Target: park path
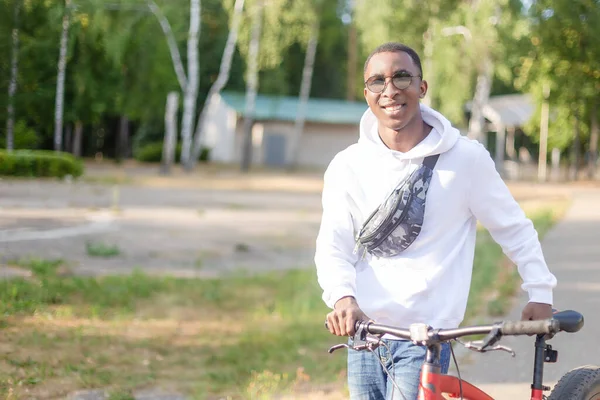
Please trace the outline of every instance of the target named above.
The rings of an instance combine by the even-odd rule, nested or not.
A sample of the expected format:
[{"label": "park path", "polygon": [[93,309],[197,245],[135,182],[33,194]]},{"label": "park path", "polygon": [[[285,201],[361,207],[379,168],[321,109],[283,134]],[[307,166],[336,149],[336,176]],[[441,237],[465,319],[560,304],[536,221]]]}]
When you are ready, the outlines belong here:
[{"label": "park path", "polygon": [[[547,234],[542,243],[545,256],[551,271],[557,276],[558,284],[554,293],[554,307],[560,310],[572,309],[581,312],[585,319],[585,325],[580,332],[573,334],[561,333],[549,342],[558,353],[558,362],[554,364],[545,364],[544,383],[553,387],[562,375],[573,368],[583,365],[600,365],[600,346],[597,335],[600,331],[600,319],[597,314],[600,307],[600,190],[596,188],[579,188],[574,191],[571,205],[564,218]],[[504,352],[498,352],[482,354],[461,352],[463,361],[459,366],[463,379],[481,385],[494,399],[529,399],[533,366],[533,339],[525,337],[506,337],[501,343],[513,349],[517,354],[515,358]],[[521,311],[527,300],[526,293],[519,298],[507,319],[519,319]],[[457,372],[452,367],[451,372]]]}]

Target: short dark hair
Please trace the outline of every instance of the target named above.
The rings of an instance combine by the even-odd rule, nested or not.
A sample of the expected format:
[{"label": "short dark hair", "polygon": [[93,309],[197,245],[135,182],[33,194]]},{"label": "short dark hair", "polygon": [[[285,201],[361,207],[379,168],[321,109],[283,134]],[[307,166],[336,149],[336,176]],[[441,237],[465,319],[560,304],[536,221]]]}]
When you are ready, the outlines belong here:
[{"label": "short dark hair", "polygon": [[389,42],[381,45],[374,49],[368,57],[365,62],[364,67],[363,74],[366,73],[367,67],[372,57],[377,54],[381,53],[392,52],[392,53],[403,52],[409,55],[418,69],[422,78],[423,75],[422,64],[419,56],[415,50],[408,46],[404,44],[397,42]]}]

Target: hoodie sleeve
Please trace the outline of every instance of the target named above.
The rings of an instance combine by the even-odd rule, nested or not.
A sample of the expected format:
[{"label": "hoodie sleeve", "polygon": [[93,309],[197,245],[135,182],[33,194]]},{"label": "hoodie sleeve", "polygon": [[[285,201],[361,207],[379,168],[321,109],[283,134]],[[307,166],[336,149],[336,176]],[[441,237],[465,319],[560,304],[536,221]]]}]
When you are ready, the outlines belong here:
[{"label": "hoodie sleeve", "polygon": [[517,265],[519,273],[523,281],[522,289],[528,292],[530,302],[536,302],[552,304],[552,290],[556,285],[556,278],[549,270],[546,264],[537,232],[534,227],[532,221],[526,217],[523,211],[496,170],[495,165],[488,152],[483,146],[479,145],[475,162],[472,169],[473,172],[469,196],[469,205],[472,213],[490,233],[495,241],[501,246],[505,254]]},{"label": "hoodie sleeve", "polygon": [[325,173],[322,200],[323,211],[320,228],[316,242],[315,260],[319,284],[323,290],[323,299],[329,308],[333,308],[336,302],[344,296],[355,296],[356,288],[356,272],[354,266],[358,258],[354,253],[354,229],[348,201],[349,197],[345,182],[346,172],[338,159],[334,159]]}]

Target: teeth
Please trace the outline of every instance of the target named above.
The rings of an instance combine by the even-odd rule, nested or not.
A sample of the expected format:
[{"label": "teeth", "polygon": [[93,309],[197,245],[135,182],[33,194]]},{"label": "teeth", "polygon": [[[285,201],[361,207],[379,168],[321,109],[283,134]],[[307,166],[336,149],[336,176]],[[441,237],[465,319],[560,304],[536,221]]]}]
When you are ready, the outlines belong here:
[{"label": "teeth", "polygon": [[395,105],[397,106],[392,106],[384,107],[386,111],[397,111],[401,109],[402,107],[402,105]]}]

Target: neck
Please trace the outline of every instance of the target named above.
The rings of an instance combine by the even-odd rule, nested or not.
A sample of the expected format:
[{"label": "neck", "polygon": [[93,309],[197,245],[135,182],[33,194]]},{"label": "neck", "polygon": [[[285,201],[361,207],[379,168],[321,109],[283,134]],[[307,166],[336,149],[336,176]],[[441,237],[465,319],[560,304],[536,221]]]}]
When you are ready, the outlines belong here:
[{"label": "neck", "polygon": [[379,127],[379,135],[384,144],[389,148],[393,150],[405,153],[409,151],[416,146],[428,135],[432,128],[432,127],[428,125],[420,118],[413,126],[407,126],[399,130],[394,130],[384,127]]}]

